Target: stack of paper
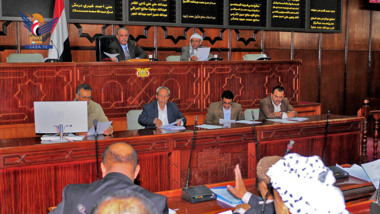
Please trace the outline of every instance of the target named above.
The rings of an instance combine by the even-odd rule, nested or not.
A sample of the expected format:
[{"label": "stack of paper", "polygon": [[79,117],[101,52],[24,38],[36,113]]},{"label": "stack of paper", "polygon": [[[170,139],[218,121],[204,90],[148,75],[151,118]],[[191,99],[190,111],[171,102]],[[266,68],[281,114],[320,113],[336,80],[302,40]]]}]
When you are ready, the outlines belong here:
[{"label": "stack of paper", "polygon": [[237,198],[233,195],[231,194],[227,188],[228,187],[213,187],[215,188],[211,188],[211,192],[212,190],[217,196],[217,200],[229,205],[233,207],[237,206],[238,205],[243,203],[243,201]]}]

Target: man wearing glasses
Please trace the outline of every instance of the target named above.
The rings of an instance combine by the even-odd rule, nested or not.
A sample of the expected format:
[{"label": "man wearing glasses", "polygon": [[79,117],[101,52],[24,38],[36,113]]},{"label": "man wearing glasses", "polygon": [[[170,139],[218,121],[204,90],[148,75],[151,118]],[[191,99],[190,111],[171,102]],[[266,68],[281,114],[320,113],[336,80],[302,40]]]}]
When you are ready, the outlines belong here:
[{"label": "man wearing glasses", "polygon": [[277,86],[276,86],[270,95],[260,101],[260,105],[259,120],[266,119],[284,119],[297,116],[297,112],[295,110],[289,102],[287,98],[285,98],[285,92],[283,87]]},{"label": "man wearing glasses", "polygon": [[233,102],[234,97],[233,93],[229,90],[227,90],[223,92],[222,96],[221,101],[213,103],[212,102],[208,108],[208,111],[205,120],[204,124],[219,124],[219,120],[221,119],[230,120],[244,120],[244,113],[243,113],[241,105]]},{"label": "man wearing glasses", "polygon": [[[204,46],[200,46],[202,45],[203,37],[200,35],[196,33],[194,33],[190,38],[190,44],[187,46],[182,47],[180,61],[198,61],[197,52],[200,47],[202,48]],[[209,54],[208,59],[214,58],[212,54]]]},{"label": "man wearing glasses", "polygon": [[150,103],[144,105],[143,110],[138,119],[139,124],[148,128],[160,128],[164,125],[167,125],[176,121],[178,126],[186,124],[186,119],[179,110],[176,104],[168,101],[170,94],[170,90],[164,86],[159,86],[156,91],[156,98],[157,100]]},{"label": "man wearing glasses", "polygon": [[[105,122],[109,121],[104,112],[101,106],[97,103],[93,101],[92,100],[92,88],[87,84],[82,84],[77,87],[76,92],[76,96],[75,101],[87,101],[88,105],[87,104],[88,110],[88,128],[90,128],[94,126],[93,122],[95,119],[100,122]],[[104,135],[108,135],[112,134],[113,130],[112,126],[109,127],[109,128],[104,131]]]}]

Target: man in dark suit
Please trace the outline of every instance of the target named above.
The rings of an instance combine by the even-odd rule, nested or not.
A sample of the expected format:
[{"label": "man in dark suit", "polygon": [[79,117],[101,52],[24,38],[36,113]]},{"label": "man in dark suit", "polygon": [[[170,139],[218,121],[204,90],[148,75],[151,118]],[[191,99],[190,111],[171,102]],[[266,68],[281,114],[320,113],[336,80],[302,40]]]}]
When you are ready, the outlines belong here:
[{"label": "man in dark suit", "polygon": [[270,95],[260,101],[260,107],[259,118],[260,120],[265,119],[284,119],[297,116],[297,113],[293,107],[292,107],[287,98],[284,97],[285,92],[283,87],[277,86],[276,86]]},{"label": "man in dark suit", "polygon": [[222,101],[211,103],[208,109],[205,120],[204,124],[219,124],[219,120],[221,119],[234,120],[244,120],[244,116],[241,105],[233,102],[234,97],[233,93],[229,90],[227,90],[223,92],[221,100]]},{"label": "man in dark suit", "polygon": [[161,126],[169,124],[178,120],[177,125],[186,125],[186,119],[179,110],[176,104],[168,101],[170,95],[170,91],[167,87],[161,86],[156,89],[156,98],[157,100],[147,104],[143,108],[143,110],[138,119],[139,124],[148,128],[160,128]]},{"label": "man in dark suit", "polygon": [[[203,47],[205,46],[201,46],[203,41],[203,37],[200,35],[196,33],[194,33],[190,38],[190,44],[187,46],[182,47],[180,61],[198,61],[197,53],[198,49]],[[214,57],[213,56],[211,53],[210,53],[208,57],[208,60]]]},{"label": "man in dark suit", "polygon": [[117,29],[117,36],[116,34],[117,41],[113,41],[109,46],[109,52],[113,54],[120,54],[115,58],[110,59],[115,62],[118,61],[122,61],[137,58],[142,58],[140,59],[146,58],[146,54],[144,50],[140,47],[138,46],[136,42],[132,41],[129,40],[129,34],[128,30],[124,27]]},{"label": "man in dark suit", "polygon": [[168,213],[167,200],[165,196],[149,192],[149,191],[133,183],[139,172],[140,168],[138,164],[137,154],[133,147],[126,143],[120,142],[112,144],[105,149],[102,158],[101,168],[103,176],[103,179],[94,182],[90,184],[73,184],[67,185],[63,191],[62,202],[50,213],[55,214],[68,213],[73,214],[78,213],[92,213],[97,204],[104,196],[109,195],[119,190],[126,189],[141,193],[151,201],[155,206],[159,213]]}]

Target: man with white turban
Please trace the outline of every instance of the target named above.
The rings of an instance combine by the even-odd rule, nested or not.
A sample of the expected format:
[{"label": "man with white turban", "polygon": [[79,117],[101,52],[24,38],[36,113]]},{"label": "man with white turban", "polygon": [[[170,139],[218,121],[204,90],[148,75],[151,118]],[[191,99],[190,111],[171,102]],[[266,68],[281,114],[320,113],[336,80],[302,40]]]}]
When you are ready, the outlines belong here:
[{"label": "man with white turban", "polygon": [[[183,61],[198,61],[197,52],[199,47],[204,47],[202,46],[201,46],[203,41],[203,37],[197,33],[194,33],[190,38],[190,44],[187,46],[182,47],[180,60]],[[209,54],[208,59],[214,58],[212,54]]]}]

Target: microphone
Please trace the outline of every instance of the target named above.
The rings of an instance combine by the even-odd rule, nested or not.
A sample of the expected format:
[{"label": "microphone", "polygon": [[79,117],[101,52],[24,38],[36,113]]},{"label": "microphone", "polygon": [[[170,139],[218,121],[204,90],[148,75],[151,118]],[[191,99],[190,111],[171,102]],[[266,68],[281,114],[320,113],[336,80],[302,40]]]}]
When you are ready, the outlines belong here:
[{"label": "microphone", "polygon": [[257,160],[259,161],[261,159],[260,154],[259,142],[257,138],[257,132],[255,122],[255,114],[253,110],[252,109],[251,113],[253,120],[254,136],[254,137],[256,144],[256,154],[258,159]]},{"label": "microphone", "polygon": [[86,207],[84,205],[80,204],[78,204],[77,208],[79,212],[83,214],[87,214]]},{"label": "microphone", "polygon": [[379,199],[380,193],[380,180],[379,182],[379,189],[378,187],[376,196],[375,201],[370,204],[370,214],[376,214],[380,213],[380,203]]},{"label": "microphone", "polygon": [[286,151],[284,156],[288,154],[293,147],[293,146],[295,142],[294,140],[290,140],[288,145],[287,146]]},{"label": "microphone", "polygon": [[190,173],[192,156],[194,145],[196,133],[196,128],[198,119],[198,115],[196,115],[195,119],[195,123],[193,133],[193,137],[191,147],[190,155],[187,174],[186,185],[184,189],[182,189],[182,192],[181,197],[185,200],[191,202],[189,203],[194,203],[212,200],[216,200],[216,194],[215,194],[207,187],[203,185],[192,187],[189,188]]},{"label": "microphone", "polygon": [[98,181],[99,179],[99,160],[98,156],[99,152],[98,151],[99,149],[97,137],[98,135],[97,130],[98,120],[96,119],[93,120],[95,135],[94,134],[95,138],[95,145],[96,161],[97,177]]},{"label": "microphone", "polygon": [[325,131],[324,143],[322,157],[322,161],[325,162],[325,155],[327,143],[328,132],[329,120],[330,114],[330,110],[328,110],[327,113],[327,118],[326,122]]},{"label": "microphone", "polygon": [[57,52],[57,57],[56,61],[58,62],[61,61],[59,54],[59,49],[58,48],[53,41],[52,39],[51,41],[50,41],[56,50]]}]

